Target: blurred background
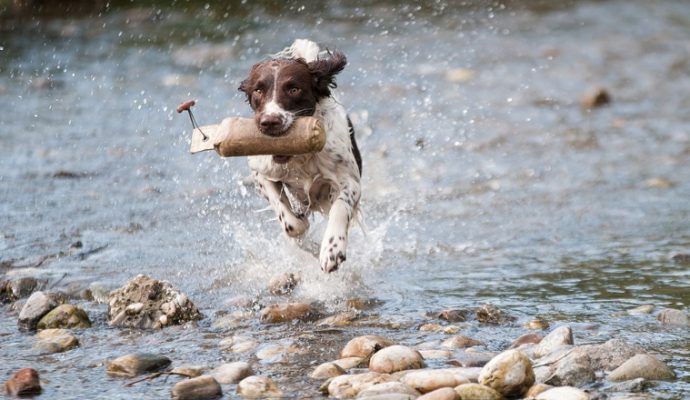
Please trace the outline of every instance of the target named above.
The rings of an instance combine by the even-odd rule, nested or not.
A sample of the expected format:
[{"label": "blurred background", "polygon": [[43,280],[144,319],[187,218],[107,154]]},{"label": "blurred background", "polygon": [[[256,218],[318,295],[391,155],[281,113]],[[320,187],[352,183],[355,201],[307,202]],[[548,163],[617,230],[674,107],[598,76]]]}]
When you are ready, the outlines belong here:
[{"label": "blurred background", "polygon": [[[40,359],[53,378],[83,397],[127,398],[168,395],[169,386],[140,389],[104,384],[99,359],[144,345],[172,351],[200,363],[229,357],[205,350],[204,334],[214,338],[224,330],[213,325],[214,317],[228,308],[228,299],[241,295],[269,302],[265,282],[280,272],[301,272],[303,281],[291,298],[322,304],[326,310],[339,311],[348,297],[372,297],[382,301],[375,312],[383,320],[413,327],[430,310],[493,303],[524,320],[540,316],[553,324],[574,323],[577,344],[622,337],[664,356],[680,379],[651,388],[651,398],[690,397],[690,331],[660,326],[653,315],[621,316],[619,312],[643,304],[687,310],[690,303],[690,273],[685,255],[690,249],[690,3],[682,1],[427,1],[404,3],[396,1],[117,1],[65,2],[0,0],[0,252],[0,270],[7,280],[30,275],[59,290],[118,287],[138,272],[169,281],[187,293],[208,317],[194,332],[144,334],[109,330],[104,321],[85,335],[81,349]],[[352,116],[363,157],[363,225],[352,229],[347,262],[336,274],[323,275],[314,256],[283,237],[273,215],[247,178],[249,171],[244,158],[221,159],[214,153],[189,155],[190,122],[174,108],[189,97],[198,100],[194,115],[201,124],[216,123],[226,117],[252,115],[237,87],[253,64],[290,45],[295,38],[308,38],[345,53],[350,63],[338,77],[337,95]],[[2,375],[37,360],[27,337],[16,332],[16,314],[7,308],[0,311]],[[520,327],[469,327],[467,332],[498,348],[522,332]],[[316,390],[293,371],[277,374],[296,390]],[[414,344],[420,333],[412,328],[383,333]],[[277,334],[253,321],[242,326],[262,338]],[[324,225],[318,216],[308,241],[318,241]],[[90,314],[104,314],[106,305],[85,301]]]}]

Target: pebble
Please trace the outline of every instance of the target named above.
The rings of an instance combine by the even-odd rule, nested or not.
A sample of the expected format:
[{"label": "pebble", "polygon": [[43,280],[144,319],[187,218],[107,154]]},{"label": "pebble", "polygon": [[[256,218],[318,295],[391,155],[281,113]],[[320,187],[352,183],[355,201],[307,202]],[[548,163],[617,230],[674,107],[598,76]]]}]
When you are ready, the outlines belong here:
[{"label": "pebble", "polygon": [[237,394],[246,398],[279,398],[283,396],[282,392],[269,377],[261,376],[249,376],[240,381],[237,388]]},{"label": "pebble", "polygon": [[35,394],[39,394],[42,389],[40,385],[39,376],[38,372],[34,369],[30,368],[23,368],[16,371],[10,379],[5,382],[5,389],[7,393],[12,396],[23,396]]},{"label": "pebble", "polygon": [[535,318],[535,319],[528,321],[525,325],[526,328],[536,330],[544,330],[548,329],[551,325],[547,321],[540,318]]},{"label": "pebble", "polygon": [[192,378],[200,376],[208,369],[201,366],[188,366],[184,365],[184,366],[175,367],[171,372],[171,373]]},{"label": "pebble", "polygon": [[563,386],[550,389],[539,394],[536,398],[538,400],[589,400],[590,396],[585,392],[577,388],[568,386]]},{"label": "pebble", "polygon": [[66,329],[81,328],[89,328],[91,325],[89,318],[85,311],[81,308],[70,304],[62,304],[53,309],[40,319],[37,325],[37,329],[66,328]]},{"label": "pebble", "polygon": [[676,378],[675,374],[667,365],[656,358],[648,354],[637,354],[623,363],[609,374],[608,379],[615,382],[624,381],[640,378],[651,380],[671,380]]},{"label": "pebble", "polygon": [[21,310],[18,319],[18,326],[20,330],[35,330],[38,322],[43,316],[58,305],[56,301],[50,296],[41,291],[36,291],[28,299]]},{"label": "pebble", "polygon": [[441,369],[439,370],[427,369],[425,370],[413,371],[406,374],[401,378],[401,381],[410,387],[422,393],[427,393],[444,387],[453,388],[461,384],[470,383],[468,379],[463,376],[447,371]]},{"label": "pebble", "polygon": [[541,340],[537,346],[533,349],[532,354],[534,358],[539,358],[553,352],[557,349],[563,346],[572,345],[573,343],[573,338],[571,326],[565,325],[557,328],[552,331]]},{"label": "pebble", "polygon": [[288,322],[294,320],[305,320],[312,316],[313,312],[312,308],[309,304],[301,303],[283,303],[281,304],[276,304],[270,305],[261,310],[261,322],[266,323],[279,323]]},{"label": "pebble", "polygon": [[517,397],[525,393],[535,383],[535,378],[530,359],[521,351],[514,349],[499,354],[486,364],[481,371],[478,379],[479,383],[489,386],[506,397]]},{"label": "pebble", "polygon": [[632,315],[637,315],[650,314],[655,310],[655,306],[652,304],[644,304],[646,305],[641,305],[627,311],[627,314]]},{"label": "pebble", "polygon": [[458,400],[459,396],[457,392],[452,388],[445,387],[447,388],[441,388],[425,394],[417,398],[417,400]]},{"label": "pebble", "polygon": [[315,379],[326,379],[345,374],[347,372],[337,364],[333,362],[327,362],[321,364],[315,368],[313,372],[310,374],[310,378]]},{"label": "pebble", "polygon": [[353,311],[347,311],[320,320],[316,322],[316,326],[329,326],[336,327],[349,326],[354,321],[358,318],[358,314]]},{"label": "pebble", "polygon": [[336,398],[351,398],[357,396],[359,392],[368,388],[369,387],[374,385],[392,381],[393,379],[389,374],[382,374],[375,372],[367,372],[367,373],[348,375],[342,375],[332,378],[328,383],[327,388],[328,394]]},{"label": "pebble", "polygon": [[524,397],[527,398],[532,398],[537,396],[541,393],[553,388],[553,386],[541,383],[538,383],[529,388]]},{"label": "pebble", "polygon": [[141,329],[163,328],[168,325],[176,325],[200,319],[203,317],[193,303],[187,299],[187,296],[174,289],[170,283],[154,279],[140,274],[130,280],[122,287],[110,292],[108,298],[108,321],[111,326],[136,328]]},{"label": "pebble", "polygon": [[591,109],[605,105],[611,103],[611,97],[608,91],[604,88],[600,87],[595,88],[591,89],[581,96],[580,103],[581,107],[585,109]]},{"label": "pebble", "polygon": [[123,356],[115,359],[106,363],[106,372],[110,375],[121,377],[127,377],[131,378],[144,373],[153,372],[166,368],[171,364],[171,360],[167,357],[149,353],[137,353]]},{"label": "pebble", "polygon": [[171,392],[172,399],[183,400],[194,400],[213,399],[222,397],[222,389],[219,383],[212,376],[201,376],[185,380],[184,380],[175,384]]},{"label": "pebble", "polygon": [[456,83],[465,82],[471,80],[475,77],[475,71],[469,69],[459,68],[455,68],[453,69],[447,70],[445,74],[445,78],[447,81]]},{"label": "pebble", "polygon": [[359,392],[357,398],[365,398],[373,396],[377,396],[391,394],[400,394],[409,396],[413,396],[413,399],[419,397],[420,393],[402,382],[394,381],[386,382],[371,386]]},{"label": "pebble", "polygon": [[393,342],[381,336],[375,335],[366,335],[353,338],[347,343],[341,352],[341,358],[352,357],[359,357],[366,358],[383,348],[393,345]]},{"label": "pebble", "polygon": [[236,384],[253,373],[250,365],[246,362],[239,361],[235,362],[223,364],[210,371],[210,374],[216,381],[222,384]]},{"label": "pebble", "polygon": [[34,337],[38,340],[33,347],[43,352],[50,353],[54,353],[63,352],[79,346],[79,341],[74,335],[70,334],[68,330],[62,329],[46,329],[37,333]]},{"label": "pebble", "polygon": [[445,350],[437,350],[431,349],[429,350],[419,350],[419,352],[425,360],[429,360],[446,359],[450,358],[453,354],[451,351]]},{"label": "pebble", "polygon": [[423,332],[440,332],[450,334],[454,334],[460,331],[462,328],[456,325],[449,325],[445,326],[438,324],[432,323],[428,323],[420,326],[419,330]]},{"label": "pebble", "polygon": [[424,366],[423,358],[419,352],[407,346],[394,345],[385,348],[375,353],[371,358],[369,364],[370,370],[382,373],[390,373],[403,370],[423,368]]},{"label": "pebble", "polygon": [[382,304],[383,302],[377,299],[373,298],[351,298],[346,301],[347,308],[352,309],[356,311],[364,311],[372,309]]},{"label": "pebble", "polygon": [[259,342],[253,339],[247,339],[245,340],[239,340],[230,347],[230,351],[236,353],[241,353],[245,352],[252,351],[259,345]]},{"label": "pebble", "polygon": [[441,346],[452,349],[465,348],[474,346],[483,345],[484,343],[480,341],[462,335],[458,335],[447,339],[442,342]]},{"label": "pebble", "polygon": [[522,335],[513,341],[508,349],[514,349],[526,344],[539,344],[543,339],[543,335],[536,333],[528,333]]},{"label": "pebble", "polygon": [[484,304],[479,307],[476,311],[476,317],[479,322],[488,324],[501,325],[513,322],[516,320],[516,317],[510,315],[499,309],[495,305],[489,304]]},{"label": "pebble", "polygon": [[502,395],[493,389],[487,386],[475,383],[466,383],[468,384],[463,384],[456,387],[454,389],[460,400],[503,400]]},{"label": "pebble", "polygon": [[301,278],[299,274],[289,273],[288,272],[275,276],[271,278],[268,284],[268,289],[271,294],[278,295],[287,295],[291,293],[300,282]]},{"label": "pebble", "polygon": [[332,362],[337,365],[344,370],[348,370],[353,368],[362,367],[366,359],[362,357],[343,357]]},{"label": "pebble", "polygon": [[486,365],[489,361],[497,355],[496,353],[484,352],[472,351],[472,349],[468,349],[463,352],[456,353],[456,357],[452,360],[453,364],[459,365],[463,367],[482,367]]},{"label": "pebble", "polygon": [[665,308],[657,315],[657,320],[666,325],[686,326],[690,326],[690,315],[684,311],[681,310]]}]

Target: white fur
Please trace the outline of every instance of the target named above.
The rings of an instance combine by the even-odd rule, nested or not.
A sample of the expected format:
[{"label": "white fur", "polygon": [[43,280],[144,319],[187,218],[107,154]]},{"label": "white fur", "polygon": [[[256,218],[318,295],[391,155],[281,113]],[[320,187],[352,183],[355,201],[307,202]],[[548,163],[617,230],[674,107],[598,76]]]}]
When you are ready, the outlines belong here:
[{"label": "white fur", "polygon": [[[347,237],[350,224],[355,219],[361,194],[359,170],[353,153],[345,108],[331,96],[317,102],[314,116],[321,119],[326,130],[326,144],[320,153],[293,156],[287,164],[274,163],[271,155],[249,157],[249,165],[254,175],[258,187],[278,216],[285,232],[292,237],[300,236],[309,228],[308,215],[315,210],[328,216],[327,228],[321,244],[319,260],[322,270],[329,272],[335,270],[346,258]],[[279,55],[303,58],[308,61],[317,59],[319,52],[318,44],[302,39],[295,41],[291,47],[282,51]]]}]

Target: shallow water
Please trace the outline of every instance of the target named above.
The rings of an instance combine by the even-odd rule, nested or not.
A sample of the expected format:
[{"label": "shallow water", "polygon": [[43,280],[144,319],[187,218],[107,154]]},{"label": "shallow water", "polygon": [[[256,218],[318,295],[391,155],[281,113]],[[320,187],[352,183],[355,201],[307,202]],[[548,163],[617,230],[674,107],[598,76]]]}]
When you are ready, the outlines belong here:
[{"label": "shallow water", "polygon": [[[661,355],[676,371],[679,380],[653,387],[651,398],[690,397],[690,330],[660,326],[653,315],[620,317],[618,312],[648,303],[687,310],[690,303],[689,265],[671,262],[670,255],[690,251],[690,118],[689,113],[690,6],[681,2],[613,1],[569,3],[558,7],[537,2],[473,3],[461,7],[432,0],[416,6],[352,1],[314,5],[262,2],[249,6],[236,2],[226,8],[200,3],[140,7],[118,6],[94,16],[0,18],[0,100],[5,106],[0,121],[0,222],[0,261],[6,278],[26,275],[47,279],[52,290],[84,289],[94,282],[113,289],[140,272],[169,281],[186,293],[207,316],[197,327],[169,328],[161,332],[137,332],[107,328],[104,305],[82,301],[96,327],[79,332],[81,348],[47,357],[31,349],[32,337],[16,332],[16,311],[0,309],[0,377],[27,365],[40,370],[47,398],[168,398],[173,378],[123,387],[122,380],[105,377],[103,361],[134,350],[165,353],[177,364],[216,365],[224,360],[255,360],[254,356],[219,351],[219,339],[236,334],[250,334],[267,343],[290,339],[309,350],[285,364],[255,363],[255,370],[273,376],[286,392],[315,397],[319,383],[308,380],[304,369],[335,357],[344,342],[356,335],[375,332],[410,345],[441,338],[442,334],[418,332],[427,311],[492,303],[520,318],[514,326],[489,327],[468,323],[461,333],[483,340],[491,350],[499,350],[526,330],[521,324],[539,315],[553,325],[571,323],[577,343],[599,342],[618,336]],[[364,158],[363,199],[364,229],[353,228],[346,265],[333,275],[322,274],[314,257],[283,238],[271,212],[260,212],[266,205],[246,181],[248,170],[244,159],[220,159],[214,154],[188,155],[189,121],[173,110],[185,98],[200,99],[194,115],[204,124],[232,115],[250,115],[237,87],[253,63],[303,37],[308,37],[344,52],[351,63],[339,77],[338,96],[352,114]],[[283,271],[301,271],[304,280],[290,299],[317,302],[328,312],[343,311],[345,298],[374,297],[383,302],[368,313],[379,315],[378,323],[320,334],[313,325],[263,326],[253,317],[236,327],[217,326],[232,297],[249,296],[264,304],[279,300],[265,293],[267,279]],[[582,111],[578,97],[596,85],[608,88],[614,101],[608,107]],[[317,240],[322,221],[316,217],[313,237]],[[67,251],[78,240],[84,248]],[[44,255],[58,255],[37,265]]]}]

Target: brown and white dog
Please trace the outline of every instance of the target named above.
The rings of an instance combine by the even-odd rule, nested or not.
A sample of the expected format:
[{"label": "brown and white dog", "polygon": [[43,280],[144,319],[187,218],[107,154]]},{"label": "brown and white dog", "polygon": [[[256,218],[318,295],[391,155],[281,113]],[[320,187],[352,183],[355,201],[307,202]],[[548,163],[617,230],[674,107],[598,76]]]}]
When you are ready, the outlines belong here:
[{"label": "brown and white dog", "polygon": [[298,116],[314,116],[321,120],[326,130],[326,145],[319,153],[293,156],[273,155],[249,157],[249,165],[258,188],[273,208],[284,231],[290,237],[301,237],[309,228],[309,216],[315,210],[328,218],[326,230],[320,246],[319,262],[322,269],[327,272],[335,271],[345,261],[349,227],[356,216],[361,195],[360,180],[362,167],[360,154],[355,139],[354,130],[343,106],[332,96],[331,89],[336,88],[335,75],[342,71],[348,61],[342,52],[321,53],[317,44],[311,41],[300,39],[274,57],[256,64],[252,67],[248,77],[241,83],[239,90],[244,92],[255,115],[256,124],[263,134],[275,136],[284,134]]}]

